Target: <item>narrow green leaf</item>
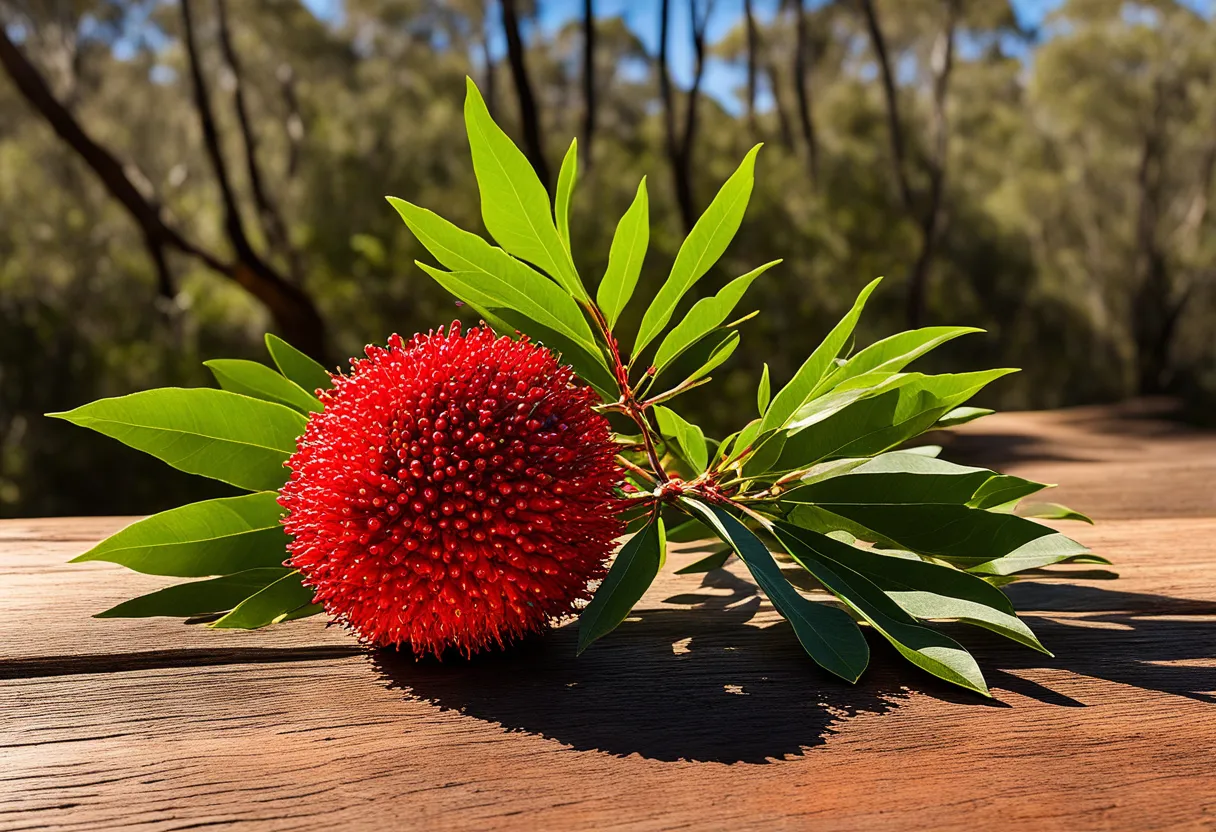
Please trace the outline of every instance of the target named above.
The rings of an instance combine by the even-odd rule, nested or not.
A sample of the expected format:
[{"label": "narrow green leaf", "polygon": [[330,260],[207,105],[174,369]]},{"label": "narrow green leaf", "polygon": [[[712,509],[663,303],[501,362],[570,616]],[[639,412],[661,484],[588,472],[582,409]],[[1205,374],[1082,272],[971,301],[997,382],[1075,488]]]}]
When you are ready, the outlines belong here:
[{"label": "narrow green leaf", "polygon": [[983,483],[969,502],[973,508],[990,509],[1013,504],[1024,497],[1053,486],[1008,475],[998,475]]},{"label": "narrow green leaf", "polygon": [[307,392],[314,393],[318,390],[330,389],[333,385],[332,376],[321,364],[275,335],[268,332],[265,336],[265,342],[272,359],[282,374]]},{"label": "narrow green leaf", "polygon": [[597,303],[604,315],[610,330],[615,327],[621,312],[631,298],[637,283],[649,243],[649,213],[646,180],[643,176],[634,199],[616,227],[610,249],[608,265],[597,291]]},{"label": "narrow green leaf", "polygon": [[296,442],[308,423],[303,415],[285,406],[219,390],[204,388],[162,388],[96,401],[69,412],[47,414],[96,431],[156,457],[180,470],[216,479],[250,491],[278,490],[290,474],[283,462],[296,450]]},{"label": "narrow green leaf", "polygon": [[228,391],[288,406],[305,414],[319,412],[323,409],[319,400],[294,382],[272,369],[258,362],[235,359],[214,359],[203,362],[211,371],[222,388]]},{"label": "narrow green leaf", "polygon": [[644,348],[666,327],[682,297],[717,261],[725,251],[740,226],[753,187],[755,159],[761,145],[758,144],[750,150],[734,174],[727,180],[706,210],[698,220],[680,248],[670,274],[644,315],[633,350],[635,356],[641,354]]},{"label": "narrow green leaf", "polygon": [[[898,652],[914,664],[940,678],[986,696],[990,696],[981,672],[973,657],[953,639],[920,624],[864,575],[821,554],[826,545],[811,545],[777,525],[774,533],[789,554],[829,591],[867,621],[895,647]],[[846,545],[821,536],[836,547]]]},{"label": "narrow green leaf", "polygon": [[554,208],[557,231],[568,256],[572,257],[572,253],[569,226],[570,203],[573,191],[577,181],[578,167],[577,138],[571,140],[571,143],[562,161],[557,183],[556,196]]},{"label": "narrow green leaf", "polygon": [[804,403],[832,366],[834,361],[850,337],[868,298],[883,278],[877,278],[865,287],[858,296],[852,308],[831,331],[824,340],[806,360],[789,383],[778,392],[766,412],[760,427],[761,431],[783,426]]},{"label": "narrow green leaf", "polygon": [[1016,512],[1019,517],[1059,520],[1070,520],[1082,522],[1093,525],[1093,520],[1087,516],[1068,507],[1057,503],[1047,502],[1037,502],[1019,505]]},{"label": "narrow green leaf", "polygon": [[978,328],[944,326],[923,328],[905,332],[889,337],[867,347],[848,359],[842,366],[830,373],[819,383],[811,394],[811,398],[820,395],[846,380],[875,371],[890,372],[899,372],[916,359],[948,341],[967,334],[984,332]]},{"label": "narrow green leaf", "polygon": [[98,618],[136,618],[162,616],[185,618],[226,612],[291,572],[282,566],[251,569],[217,578],[180,584],[128,600],[94,616]]},{"label": "narrow green leaf", "polygon": [[277,502],[277,493],[268,491],[235,497],[214,499],[181,506],[140,520],[126,527],[75,558],[71,562],[102,561],[115,563],[145,574],[192,577],[228,574],[257,567],[278,567],[286,558],[289,539],[282,529],[280,518],[283,512]]},{"label": "narrow green leaf", "polygon": [[868,664],[869,648],[857,624],[841,609],[812,601],[798,593],[781,572],[780,568],[762,541],[736,518],[721,508],[682,497],[682,503],[706,520],[743,561],[760,587],[781,615],[791,623],[801,644],[814,661],[825,669],[850,682],[856,682]]},{"label": "narrow green leaf", "polygon": [[739,345],[741,337],[738,331],[733,330],[719,329],[704,338],[685,353],[684,358],[691,358],[691,365],[698,366],[679,384],[686,385],[706,376],[728,359]]},{"label": "narrow green leaf", "polygon": [[656,514],[653,520],[640,532],[628,540],[620,550],[603,582],[579,619],[579,635],[577,652],[581,653],[595,641],[612,631],[622,622],[649,587],[665,562],[666,543],[663,519]]},{"label": "narrow green leaf", "polygon": [[713,297],[700,299],[689,311],[685,318],[671,330],[661,343],[652,362],[659,373],[692,345],[716,329],[725,321],[753,281],[766,271],[783,261],[775,260],[761,266],[730,282]]},{"label": "narrow green leaf", "polygon": [[687,461],[698,475],[704,472],[708,464],[708,448],[702,428],[688,422],[676,412],[663,406],[654,406],[654,410],[661,434],[674,440],[678,446],[681,457]]},{"label": "narrow green leaf", "polygon": [[674,526],[667,531],[666,539],[670,543],[684,543],[707,540],[714,537],[715,532],[693,516],[688,519]]},{"label": "narrow green leaf", "polygon": [[273,619],[272,624],[278,624],[313,616],[324,612],[324,606],[320,604],[309,603],[301,606],[291,611],[280,614]]},{"label": "narrow green leaf", "polygon": [[292,571],[241,602],[226,615],[208,626],[219,629],[255,629],[270,625],[303,606],[312,603],[313,590],[302,585],[300,572]]},{"label": "narrow green leaf", "polygon": [[676,570],[674,574],[682,575],[703,573],[722,568],[733,554],[733,551],[728,545],[705,556],[690,564],[680,569]]},{"label": "narrow green leaf", "polygon": [[542,268],[573,296],[581,300],[589,299],[555,225],[549,195],[525,156],[493,120],[478,89],[468,78],[464,112],[474,169],[480,193],[483,222],[490,234],[505,251]]},{"label": "narrow green leaf", "polygon": [[972,407],[958,407],[943,415],[933,427],[938,428],[946,428],[959,426],[996,412],[992,409]]},{"label": "narrow green leaf", "polygon": [[1059,533],[1050,533],[1031,540],[1006,554],[978,563],[966,558],[951,558],[952,562],[966,567],[968,572],[979,575],[1010,575],[1031,569],[1068,562],[1081,562],[1110,564],[1109,560],[1095,556],[1083,545]]},{"label": "narrow green leaf", "polygon": [[762,418],[767,409],[770,401],[771,395],[769,365],[764,363],[762,374],[757,393],[757,405],[759,414]]}]

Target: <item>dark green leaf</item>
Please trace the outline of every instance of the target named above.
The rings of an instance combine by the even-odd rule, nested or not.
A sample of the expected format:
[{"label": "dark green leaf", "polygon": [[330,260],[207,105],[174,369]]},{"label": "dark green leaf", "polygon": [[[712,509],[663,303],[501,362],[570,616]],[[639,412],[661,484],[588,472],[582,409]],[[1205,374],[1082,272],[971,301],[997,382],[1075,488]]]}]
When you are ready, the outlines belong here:
[{"label": "dark green leaf", "polygon": [[798,593],[782,574],[780,568],[762,541],[726,510],[684,498],[683,503],[706,520],[743,561],[774,607],[791,623],[800,642],[814,661],[827,670],[850,682],[856,682],[868,664],[869,648],[858,626],[843,610],[810,600]]},{"label": "dark green leaf", "polygon": [[283,375],[309,393],[314,393],[318,390],[330,389],[333,385],[331,374],[319,363],[277,336],[267,333],[265,337],[265,343],[273,361]]},{"label": "dark green leaf", "polygon": [[181,470],[215,479],[252,491],[278,490],[289,476],[283,462],[296,450],[296,442],[308,423],[303,415],[285,406],[211,388],[161,388],[93,402],[69,412],[47,414],[96,431],[152,455]]},{"label": "dark green leaf", "polygon": [[748,153],[739,167],[722,187],[710,205],[698,220],[680,248],[670,274],[644,315],[634,347],[634,354],[638,355],[666,326],[683,296],[719,259],[733,238],[741,223],[753,187],[755,159],[760,147],[756,145]]},{"label": "dark green leaf", "polygon": [[634,200],[616,227],[610,249],[608,265],[597,291],[597,303],[605,317],[610,330],[615,328],[619,316],[634,292],[649,243],[649,214],[646,181],[644,176],[638,187]]},{"label": "dark green leaf", "polygon": [[524,155],[495,123],[473,81],[468,79],[464,113],[475,173],[481,198],[482,218],[489,233],[505,251],[544,269],[570,294],[582,300],[589,300],[553,220],[553,211],[547,192]]},{"label": "dark green leaf", "polygon": [[219,629],[255,629],[279,622],[302,607],[312,603],[313,590],[302,585],[300,572],[293,571],[241,602],[230,612],[208,626]]},{"label": "dark green leaf", "polygon": [[251,569],[217,578],[180,584],[131,599],[94,616],[98,618],[137,618],[159,616],[186,618],[230,611],[243,601],[288,574],[290,570],[281,566]]},{"label": "dark green leaf", "polygon": [[727,546],[704,557],[674,572],[679,575],[703,573],[722,568],[733,554],[733,550]]},{"label": "dark green leaf", "polygon": [[107,538],[71,562],[100,561],[115,563],[145,574],[190,577],[228,574],[257,567],[278,567],[287,558],[286,547],[289,540],[280,523],[282,512],[275,491],[209,500],[186,505],[139,520]]},{"label": "dark green leaf", "polygon": [[579,619],[578,653],[582,653],[591,644],[617,627],[625,618],[650,586],[665,562],[666,544],[663,521],[656,513],[653,520],[640,532],[628,540],[620,550],[603,582]]},{"label": "dark green leaf", "polygon": [[669,543],[683,543],[699,541],[714,537],[715,532],[694,517],[692,517],[668,530],[666,538]]},{"label": "dark green leaf", "polygon": [[322,411],[322,405],[316,397],[274,370],[258,362],[236,359],[216,359],[203,362],[211,371],[223,389],[236,393],[289,406],[305,414]]},{"label": "dark green leaf", "polygon": [[557,183],[556,196],[554,209],[557,232],[568,255],[572,257],[571,242],[569,228],[569,221],[570,203],[573,191],[577,181],[578,167],[577,139],[573,139],[562,162]]}]

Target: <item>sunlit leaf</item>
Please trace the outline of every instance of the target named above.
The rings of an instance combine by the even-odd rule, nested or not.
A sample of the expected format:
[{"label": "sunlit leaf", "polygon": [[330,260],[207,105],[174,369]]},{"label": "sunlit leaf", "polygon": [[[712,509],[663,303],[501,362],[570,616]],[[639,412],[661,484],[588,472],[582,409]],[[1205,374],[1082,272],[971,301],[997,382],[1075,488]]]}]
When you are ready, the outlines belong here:
[{"label": "sunlit leaf", "polygon": [[579,619],[578,653],[582,653],[590,644],[612,631],[622,622],[649,587],[665,562],[666,544],[663,519],[655,513],[652,520],[642,530],[627,541],[616,557],[607,575]]},{"label": "sunlit leaf", "polygon": [[275,335],[267,333],[265,337],[265,343],[273,361],[283,375],[309,393],[331,388],[333,384],[332,376],[321,364]]},{"label": "sunlit leaf", "polygon": [[293,571],[245,599],[230,612],[208,626],[218,629],[255,629],[285,620],[286,616],[312,602],[313,590],[302,585],[300,572]]},{"label": "sunlit leaf", "polygon": [[761,418],[767,409],[771,396],[769,366],[766,362],[763,366],[762,374],[757,393],[757,407]]},{"label": "sunlit leaf", "polygon": [[663,406],[656,406],[654,410],[659,426],[660,433],[665,437],[671,438],[677,443],[681,455],[691,466],[696,474],[703,473],[708,463],[708,449],[702,428],[688,422],[676,412]]},{"label": "sunlit leaf", "polygon": [[638,187],[634,200],[616,227],[610,249],[607,269],[597,291],[597,304],[604,315],[610,330],[615,327],[621,312],[631,298],[637,283],[649,243],[649,210],[645,176]]},{"label": "sunlit leaf", "polygon": [[577,139],[573,139],[563,159],[557,183],[556,196],[554,210],[557,232],[568,255],[572,257],[569,223],[570,203],[573,191],[577,181],[578,165]]},{"label": "sunlit leaf", "polygon": [[289,406],[305,414],[322,411],[322,405],[316,397],[274,370],[258,362],[236,359],[215,359],[203,362],[211,371],[222,388],[236,393]]},{"label": "sunlit leaf", "polygon": [[241,572],[212,579],[179,584],[128,600],[94,616],[98,618],[136,618],[160,616],[187,618],[226,612],[291,572],[285,567],[250,568]]}]

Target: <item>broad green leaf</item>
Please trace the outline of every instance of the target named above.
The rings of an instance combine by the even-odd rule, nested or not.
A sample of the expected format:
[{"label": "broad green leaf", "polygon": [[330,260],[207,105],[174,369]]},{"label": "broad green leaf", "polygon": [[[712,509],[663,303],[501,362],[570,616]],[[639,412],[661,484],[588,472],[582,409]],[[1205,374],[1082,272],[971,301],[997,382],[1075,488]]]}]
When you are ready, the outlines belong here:
[{"label": "broad green leaf", "polygon": [[680,569],[676,570],[674,574],[697,574],[712,571],[723,567],[732,555],[734,550],[727,546],[711,553]]},{"label": "broad green leaf", "polygon": [[542,268],[573,296],[581,300],[589,299],[555,225],[549,195],[525,156],[493,121],[480,93],[471,79],[467,79],[467,90],[464,112],[474,169],[480,194],[483,221],[490,234],[505,251]]},{"label": "broad green leaf", "polygon": [[947,428],[961,425],[994,413],[992,409],[973,407],[960,407],[952,410],[939,419],[934,428]]},{"label": "broad green leaf", "polygon": [[303,413],[319,412],[323,409],[319,399],[279,373],[258,362],[235,359],[214,359],[203,362],[211,371],[222,388],[235,393],[286,405]]},{"label": "broad green leaf", "polygon": [[180,584],[128,600],[94,616],[98,618],[136,618],[160,616],[187,618],[230,611],[243,601],[291,572],[286,567],[266,567],[247,570],[217,578]]},{"label": "broad green leaf", "polygon": [[922,328],[897,334],[875,343],[849,358],[845,364],[826,376],[811,394],[811,398],[820,395],[846,380],[875,371],[899,372],[914,360],[941,345],[960,336],[984,331],[976,328],[943,326]]},{"label": "broad green leaf", "polygon": [[[562,360],[574,367],[581,379],[592,386],[605,401],[615,401],[619,396],[615,381],[599,349],[572,335],[551,310],[505,281],[472,272],[444,272],[419,262],[418,266],[428,273],[445,289],[483,314],[489,313],[513,329],[518,330],[561,354]],[[545,281],[548,291],[560,293],[558,288]],[[541,297],[551,301],[555,298],[542,292]]]},{"label": "broad green leaf", "polygon": [[825,541],[823,535],[786,524],[779,524],[783,531],[815,548],[823,556],[844,565],[865,576],[916,619],[956,620],[986,628],[1039,651],[1049,654],[1026,624],[1018,618],[1011,602],[1001,591],[982,579],[950,567],[907,558],[881,554],[874,550],[862,549],[837,540]]},{"label": "broad green leaf", "polygon": [[577,652],[581,653],[595,641],[613,630],[622,622],[649,587],[665,562],[666,543],[662,518],[655,514],[654,519],[622,546],[607,575],[579,619],[579,635]]},{"label": "broad green leaf", "polygon": [[968,503],[974,508],[991,509],[1014,504],[1024,497],[1053,486],[1008,475],[997,475],[983,484]]},{"label": "broad green leaf", "polygon": [[[483,292],[507,303],[509,308],[518,310],[555,331],[562,332],[588,349],[595,350],[595,339],[589,324],[576,303],[569,295],[532,268],[474,234],[464,231],[433,212],[390,196],[389,201],[424,247],[445,267],[453,273],[464,274],[467,281]],[[423,267],[433,275],[433,269]]]},{"label": "broad green leaf", "polygon": [[766,271],[783,261],[776,260],[765,264],[730,282],[711,298],[703,298],[693,305],[683,320],[672,329],[661,343],[652,363],[660,372],[688,348],[717,328],[727,319],[752,282]]},{"label": "broad green leaf", "polygon": [[847,613],[835,607],[812,601],[801,595],[786,579],[764,543],[735,517],[721,508],[682,497],[683,503],[706,520],[743,561],[760,587],[780,614],[790,622],[802,646],[818,665],[850,682],[856,682],[869,663],[869,648],[858,626]]},{"label": "broad green leaf", "polygon": [[287,557],[286,548],[289,539],[282,529],[280,519],[283,511],[278,504],[276,492],[267,492],[203,501],[179,507],[139,520],[107,538],[70,562],[101,561],[115,563],[145,574],[192,577],[229,574],[257,567],[279,567]]},{"label": "broad green leaf", "polygon": [[769,404],[771,396],[769,365],[764,363],[762,374],[757,393],[757,404],[759,415],[763,416]]},{"label": "broad green leaf", "polygon": [[761,432],[769,429],[782,427],[805,402],[832,366],[834,361],[850,338],[867,300],[882,278],[877,278],[865,287],[858,296],[852,308],[831,331],[823,341],[806,360],[789,383],[777,393],[765,414],[760,427]]},{"label": "broad green leaf", "polygon": [[692,467],[695,473],[699,475],[704,472],[708,464],[708,448],[702,429],[688,422],[676,412],[663,406],[655,406],[654,410],[661,434],[672,439],[677,443],[681,455]]},{"label": "broad green leaf", "polygon": [[[986,696],[990,696],[981,672],[973,657],[956,641],[932,629],[922,625],[864,575],[823,554],[826,544],[813,545],[791,534],[782,526],[776,526],[775,534],[788,553],[824,587],[868,622],[881,634],[908,660],[937,677]],[[818,541],[826,541],[834,547],[847,545],[821,536]]]},{"label": "broad green leaf", "polygon": [[278,490],[290,473],[283,464],[296,449],[296,440],[304,431],[307,421],[303,415],[285,406],[224,391],[205,388],[162,388],[96,401],[69,412],[47,414],[96,431],[156,457],[180,470],[216,479],[250,491]]},{"label": "broad green leaf", "polygon": [[332,376],[321,364],[273,334],[267,333],[265,337],[265,343],[273,361],[283,375],[307,392],[312,393],[318,390],[326,390],[333,386]]},{"label": "broad green leaf", "polygon": [[649,213],[646,180],[643,176],[634,199],[616,227],[610,249],[608,265],[597,291],[597,304],[604,315],[610,330],[614,329],[621,312],[631,298],[637,283],[649,243]]},{"label": "broad green leaf", "polygon": [[1033,539],[1007,554],[973,565],[973,560],[957,558],[952,561],[966,567],[968,572],[980,575],[1009,575],[1031,569],[1068,562],[1077,562],[1111,564],[1109,560],[1093,555],[1081,544],[1059,533],[1052,533]]},{"label": "broad green leaf", "polygon": [[917,454],[928,457],[935,458],[939,457],[943,449],[941,445],[929,445],[910,446],[901,450],[906,453]]},{"label": "broad green leaf", "polygon": [[1070,520],[1083,522],[1093,525],[1093,520],[1087,516],[1068,507],[1057,503],[1047,502],[1034,502],[1020,505],[1015,512],[1021,517],[1060,520]]},{"label": "broad green leaf", "polygon": [[687,292],[717,261],[725,251],[740,226],[753,187],[755,159],[761,145],[756,145],[747,154],[735,173],[727,180],[682,244],[668,277],[644,315],[633,350],[635,356],[639,355],[650,342],[661,333],[670,320],[679,302]]},{"label": "broad green leaf", "polygon": [[556,196],[554,208],[557,231],[568,256],[572,257],[571,242],[569,228],[569,221],[570,203],[573,191],[577,181],[578,168],[577,138],[571,140],[567,153],[563,159],[557,183]]},{"label": "broad green leaf", "polygon": [[292,571],[244,600],[223,617],[208,626],[219,629],[255,629],[285,620],[286,616],[306,605],[311,604],[313,599],[313,590],[302,585],[300,572]]}]

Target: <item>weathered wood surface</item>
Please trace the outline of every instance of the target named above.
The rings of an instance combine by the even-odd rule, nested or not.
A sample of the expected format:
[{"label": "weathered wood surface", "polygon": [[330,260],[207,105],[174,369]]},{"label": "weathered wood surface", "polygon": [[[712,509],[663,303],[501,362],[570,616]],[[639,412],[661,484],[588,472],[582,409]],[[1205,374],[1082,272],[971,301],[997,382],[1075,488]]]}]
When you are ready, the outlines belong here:
[{"label": "weathered wood surface", "polygon": [[260,829],[520,828],[1113,829],[1216,829],[1216,436],[1182,431],[1128,410],[1082,409],[991,417],[949,439],[954,456],[998,462],[1023,475],[1059,482],[1058,498],[1100,519],[1097,528],[1071,525],[1069,531],[1117,563],[1119,581],[1068,579],[1010,589],[1055,659],[970,631],[959,631],[980,659],[997,698],[991,703],[934,682],[873,640],[874,662],[858,687],[832,681],[802,656],[792,635],[736,569],[703,577],[662,575],[637,616],[576,661],[571,627],[505,654],[440,665],[363,652],[346,634],[313,618],[255,634],[210,632],[167,620],[100,621],[89,614],[162,582],[102,564],[65,566],[66,559],[124,523],[121,518],[26,520],[0,522],[0,626],[0,829],[191,829],[232,825]]}]

